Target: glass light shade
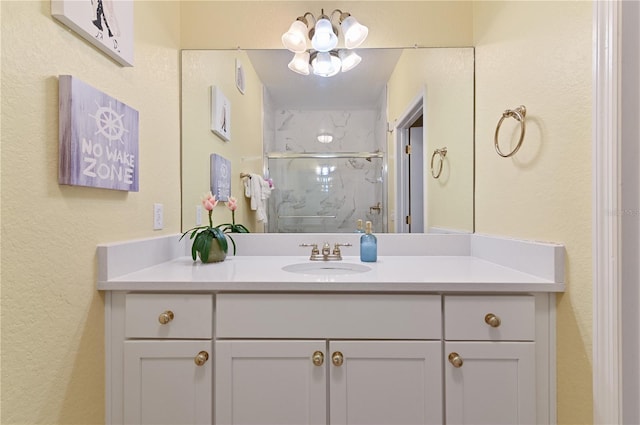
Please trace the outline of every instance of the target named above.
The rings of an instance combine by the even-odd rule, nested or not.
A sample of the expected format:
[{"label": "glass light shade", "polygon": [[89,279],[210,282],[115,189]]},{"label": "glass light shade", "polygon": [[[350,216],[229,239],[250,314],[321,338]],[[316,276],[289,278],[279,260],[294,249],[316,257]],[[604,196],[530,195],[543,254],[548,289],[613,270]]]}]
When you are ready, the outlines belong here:
[{"label": "glass light shade", "polygon": [[341,62],[337,55],[326,52],[319,52],[312,61],[311,65],[313,69],[313,74],[324,77],[330,77],[336,75],[340,70],[341,66]]},{"label": "glass light shade", "polygon": [[341,60],[341,71],[346,72],[354,68],[361,62],[362,58],[357,54],[353,51],[345,50],[339,50],[339,56]]},{"label": "glass light shade", "polygon": [[363,43],[366,38],[368,34],[368,28],[360,23],[352,16],[348,16],[341,24],[342,31],[344,35],[345,43],[345,47],[348,49],[352,49],[357,47]]},{"label": "glass light shade", "polygon": [[317,136],[317,138],[318,142],[326,144],[330,143],[333,141],[333,137],[331,134],[327,133],[322,133]]},{"label": "glass light shade", "polygon": [[300,53],[296,53],[291,61],[289,62],[288,67],[291,70],[297,73],[304,75],[309,75],[310,71],[309,66],[309,59],[310,55],[307,51]]},{"label": "glass light shade", "polygon": [[307,46],[307,40],[306,36],[307,30],[307,26],[301,21],[297,20],[293,23],[292,23],[288,31],[282,35],[282,42],[285,47],[289,50],[296,53],[301,53],[305,51]]},{"label": "glass light shade", "polygon": [[338,42],[338,38],[333,29],[331,22],[326,17],[318,20],[316,23],[313,37],[311,41],[313,48],[319,52],[327,52],[335,48]]}]

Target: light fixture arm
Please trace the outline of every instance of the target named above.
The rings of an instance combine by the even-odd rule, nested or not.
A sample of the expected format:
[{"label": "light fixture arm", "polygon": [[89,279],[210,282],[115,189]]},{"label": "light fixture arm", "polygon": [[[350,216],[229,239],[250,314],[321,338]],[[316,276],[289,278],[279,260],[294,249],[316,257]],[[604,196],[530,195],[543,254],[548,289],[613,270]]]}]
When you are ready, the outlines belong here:
[{"label": "light fixture arm", "polygon": [[305,26],[309,27],[309,23],[307,19],[306,20],[307,16],[310,16],[313,20],[313,26],[315,26],[316,20],[315,16],[310,12],[305,12],[305,14],[301,16],[298,17],[297,20],[302,22],[306,25]]},{"label": "light fixture arm", "polygon": [[350,16],[351,16],[351,14],[347,12],[343,12],[339,9],[335,9],[331,14],[331,18],[332,20],[335,13],[339,13],[340,15],[338,19],[339,24],[341,24],[344,20]]}]

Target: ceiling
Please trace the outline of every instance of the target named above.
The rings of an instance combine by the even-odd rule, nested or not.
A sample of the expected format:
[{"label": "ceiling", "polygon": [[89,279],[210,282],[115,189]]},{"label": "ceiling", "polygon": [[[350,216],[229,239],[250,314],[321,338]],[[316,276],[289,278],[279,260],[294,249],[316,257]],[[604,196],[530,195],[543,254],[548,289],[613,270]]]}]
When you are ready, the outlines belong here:
[{"label": "ceiling", "polygon": [[314,75],[303,76],[288,69],[287,65],[293,57],[293,53],[284,50],[248,50],[247,54],[256,72],[278,108],[291,109],[313,109],[317,110],[334,109],[371,109],[377,104],[402,52],[402,49],[360,49],[356,51],[362,58],[361,64],[350,71],[326,78]]}]

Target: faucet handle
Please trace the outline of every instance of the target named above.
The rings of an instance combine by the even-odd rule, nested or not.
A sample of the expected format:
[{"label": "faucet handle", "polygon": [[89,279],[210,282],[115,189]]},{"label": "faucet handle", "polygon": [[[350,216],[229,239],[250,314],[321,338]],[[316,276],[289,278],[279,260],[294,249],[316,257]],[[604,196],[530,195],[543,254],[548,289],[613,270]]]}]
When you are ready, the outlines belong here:
[{"label": "faucet handle", "polygon": [[318,243],[312,244],[303,243],[298,246],[303,247],[312,247],[312,250],[311,255],[319,255]]},{"label": "faucet handle", "polygon": [[341,251],[340,248],[341,246],[345,247],[349,247],[353,245],[350,243],[335,243],[334,245],[333,254],[336,255],[341,255]]}]

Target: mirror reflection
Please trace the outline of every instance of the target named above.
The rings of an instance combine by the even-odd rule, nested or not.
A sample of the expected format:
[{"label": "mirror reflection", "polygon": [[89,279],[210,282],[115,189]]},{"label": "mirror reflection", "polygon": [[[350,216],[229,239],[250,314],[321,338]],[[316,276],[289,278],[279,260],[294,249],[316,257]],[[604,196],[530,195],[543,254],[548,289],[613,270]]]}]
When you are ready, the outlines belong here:
[{"label": "mirror reflection", "polygon": [[[292,54],[286,50],[214,51],[182,51],[182,144],[183,228],[196,224],[196,208],[202,193],[210,189],[209,155],[216,153],[230,160],[232,172],[232,196],[246,199],[246,207],[236,212],[236,217],[253,231],[282,232],[354,232],[357,219],[372,221],[375,232],[473,232],[473,153],[474,57],[472,48],[417,48],[413,49],[358,49],[362,61],[355,69],[329,77],[296,74],[287,68]],[[212,131],[212,86],[225,93],[230,105],[230,136],[227,142]],[[249,197],[252,179],[270,179],[274,186],[266,195],[263,215],[251,210],[259,203]],[[242,77],[242,91],[236,79]]]}]

